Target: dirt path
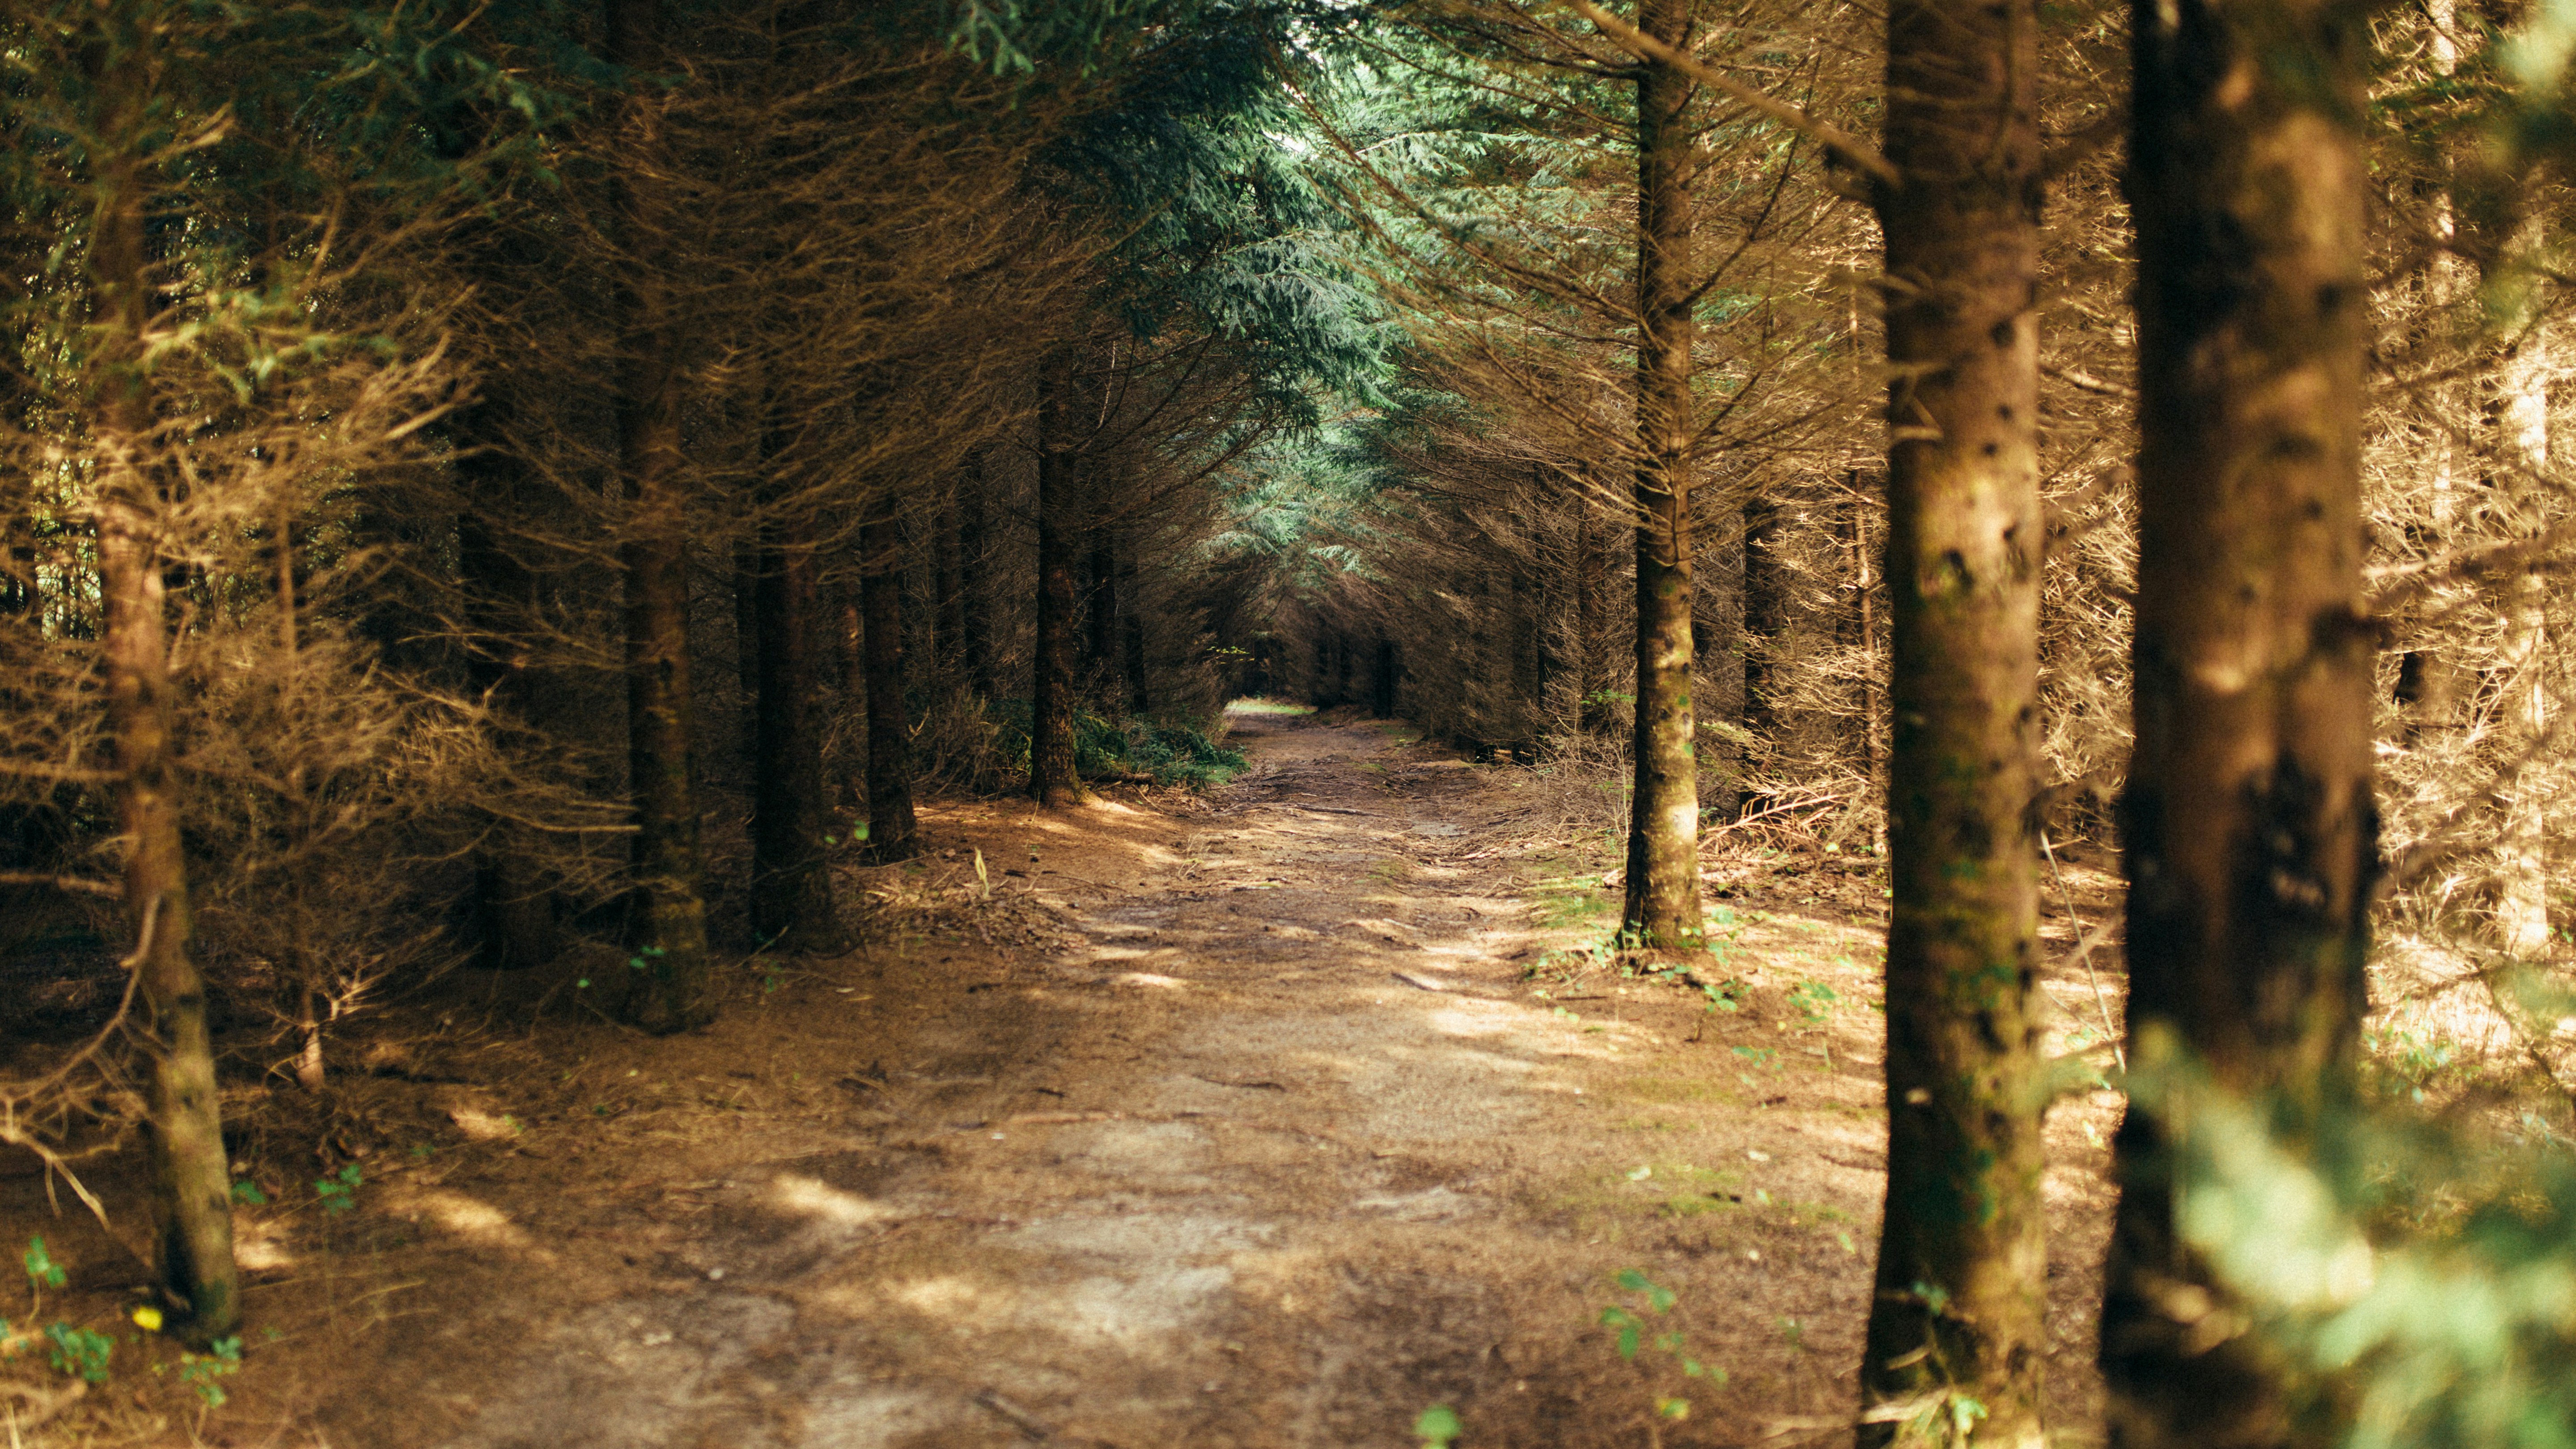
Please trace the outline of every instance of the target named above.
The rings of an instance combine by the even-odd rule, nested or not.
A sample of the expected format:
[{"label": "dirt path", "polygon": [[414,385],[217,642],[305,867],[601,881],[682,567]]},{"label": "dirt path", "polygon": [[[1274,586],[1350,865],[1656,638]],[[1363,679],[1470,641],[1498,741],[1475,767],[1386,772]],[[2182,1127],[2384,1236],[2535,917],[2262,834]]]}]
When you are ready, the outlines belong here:
[{"label": "dirt path", "polygon": [[[652,1043],[606,1029],[545,1047],[460,1034],[401,1086],[447,1133],[402,1155],[394,1126],[355,1214],[246,1214],[255,1314],[288,1324],[212,1442],[543,1449],[965,1449],[1036,1442],[1126,1449],[1402,1445],[1423,1407],[1454,1405],[1472,1447],[1746,1443],[1847,1405],[1881,1173],[1874,913],[1809,887],[1793,909],[1746,910],[1730,964],[1740,1009],[1713,1013],[1687,988],[1557,968],[1548,946],[1599,932],[1617,897],[1546,840],[1511,780],[1371,727],[1238,714],[1255,768],[1188,819],[1117,805],[1058,819],[1016,807],[949,812],[913,879],[960,878],[972,848],[1034,926],[1027,942],[924,933],[845,961],[769,971],[712,1033]],[[2066,1165],[2051,1181],[2071,1221],[2099,1215],[2088,1122],[2060,1113]],[[2070,1424],[2085,1414],[2079,1272],[2068,1279],[2060,1362]],[[1614,1303],[1649,1320],[1634,1363],[1599,1320]],[[1675,1296],[1668,1313],[1616,1276],[1632,1270]],[[2060,1255],[2089,1265],[2095,1244],[2061,1232]],[[475,1051],[524,1069],[477,1076]]]}]

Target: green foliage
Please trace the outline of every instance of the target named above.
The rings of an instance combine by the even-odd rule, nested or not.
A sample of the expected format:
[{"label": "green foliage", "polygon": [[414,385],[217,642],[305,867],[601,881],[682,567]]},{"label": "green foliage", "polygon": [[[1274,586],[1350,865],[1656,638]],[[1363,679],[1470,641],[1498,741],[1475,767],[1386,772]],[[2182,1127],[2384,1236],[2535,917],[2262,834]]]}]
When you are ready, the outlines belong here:
[{"label": "green foliage", "polygon": [[[1596,1322],[1614,1330],[1614,1348],[1622,1360],[1635,1365],[1648,1350],[1667,1370],[1677,1368],[1685,1378],[1722,1386],[1727,1377],[1724,1369],[1704,1364],[1688,1352],[1685,1334],[1677,1328],[1654,1331],[1655,1321],[1669,1314],[1678,1303],[1678,1295],[1632,1268],[1614,1274],[1614,1286],[1632,1296],[1629,1304],[1612,1303],[1603,1307]],[[1656,1417],[1669,1420],[1685,1419],[1692,1409],[1689,1399],[1678,1396],[1658,1396],[1653,1400]]]},{"label": "green foliage", "polygon": [[113,1339],[105,1333],[58,1322],[44,1330],[50,1344],[49,1361],[57,1371],[78,1377],[92,1384],[105,1383],[109,1377],[109,1364],[114,1345]]},{"label": "green foliage", "polygon": [[1420,1449],[1448,1449],[1464,1432],[1462,1423],[1453,1408],[1444,1404],[1435,1404],[1424,1409],[1414,1423],[1412,1432],[1423,1441]]},{"label": "green foliage", "polygon": [[221,1379],[237,1371],[241,1365],[241,1340],[237,1334],[214,1340],[204,1354],[182,1352],[179,1362],[179,1377],[208,1408],[220,1407],[229,1399],[221,1383]]},{"label": "green foliage", "polygon": [[2411,1093],[2364,1093],[2317,1110],[2241,1098],[2218,1089],[2164,1031],[2138,1042],[2129,1083],[2135,1110],[2153,1113],[2173,1140],[2176,1226],[2236,1298],[2241,1312],[2313,1389],[2351,1404],[2350,1449],[2562,1449],[2576,1446],[2576,1156],[2561,1137],[2527,1118],[2519,1133],[2415,1112]]},{"label": "green foliage", "polygon": [[51,1257],[44,1240],[41,1236],[32,1236],[22,1258],[25,1271],[35,1288],[62,1288],[67,1280],[65,1269]]},{"label": "green foliage", "polygon": [[317,1179],[313,1185],[326,1216],[335,1216],[350,1211],[355,1205],[354,1192],[362,1183],[363,1177],[360,1165],[353,1162],[346,1165],[336,1174]]},{"label": "green foliage", "polygon": [[[1149,775],[1157,785],[1202,789],[1224,783],[1249,766],[1242,752],[1225,747],[1198,728],[1182,723],[1121,719],[1077,709],[1074,718],[1077,773],[1089,778],[1135,774]],[[1002,700],[994,702],[988,711],[997,731],[997,749],[1010,768],[1023,773],[1027,770],[1031,713],[1028,700]]]},{"label": "green foliage", "polygon": [[1788,1004],[1800,1012],[1802,1025],[1809,1028],[1819,1027],[1825,1024],[1832,1009],[1840,1000],[1839,994],[1827,984],[1812,980],[1802,980],[1788,994]]},{"label": "green foliage", "polygon": [[248,1206],[266,1206],[270,1201],[257,1183],[249,1180],[234,1182],[230,1191],[231,1199],[238,1204]]}]

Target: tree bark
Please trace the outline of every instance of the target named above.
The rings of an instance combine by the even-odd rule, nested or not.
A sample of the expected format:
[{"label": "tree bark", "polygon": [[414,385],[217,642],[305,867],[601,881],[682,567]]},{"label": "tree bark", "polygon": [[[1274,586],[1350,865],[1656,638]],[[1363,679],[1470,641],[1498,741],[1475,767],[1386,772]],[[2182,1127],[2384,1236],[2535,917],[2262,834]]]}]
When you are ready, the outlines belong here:
[{"label": "tree bark", "polygon": [[[2528,960],[2546,956],[2551,948],[2547,826],[2544,793],[2550,770],[2540,757],[2549,733],[2547,682],[2547,582],[2541,572],[2525,571],[2504,582],[2500,612],[2504,626],[2499,675],[2502,687],[2500,745],[2510,763],[2497,839],[2494,920],[2496,943],[2509,955]],[[2539,319],[2526,304],[2497,323],[2511,335],[2502,352],[2486,423],[2495,464],[2486,481],[2491,494],[2528,498],[2550,462],[2548,378],[2553,370],[2546,335],[2538,330]],[[2506,233],[2513,233],[2517,248],[2539,248],[2541,220],[2488,217],[2484,227],[2489,257],[2502,260]],[[2524,513],[2507,502],[2499,513]],[[2472,212],[2494,211],[2494,207],[2463,208]]]},{"label": "tree bark", "polygon": [[762,562],[758,540],[746,537],[733,544],[729,584],[734,624],[735,658],[741,722],[738,745],[745,759],[757,766],[760,748],[759,688],[762,669],[759,614],[759,593]]},{"label": "tree bark", "polygon": [[998,681],[994,665],[990,626],[988,568],[989,541],[987,483],[982,457],[979,453],[960,489],[958,537],[959,552],[958,573],[960,599],[960,647],[969,686],[977,697],[988,701],[998,697]]},{"label": "tree bark", "polygon": [[1885,747],[1878,727],[1884,713],[1878,676],[1879,632],[1876,603],[1879,581],[1874,574],[1869,535],[1869,508],[1861,493],[1858,471],[1847,473],[1849,542],[1854,583],[1856,631],[1860,662],[1858,686],[1860,709],[1859,725],[1866,773],[1873,785],[1885,778],[1887,761]]},{"label": "tree bark", "polygon": [[1037,598],[1030,737],[1030,792],[1044,807],[1057,808],[1086,804],[1090,796],[1078,777],[1074,733],[1073,631],[1078,604],[1065,513],[1074,504],[1078,457],[1064,375],[1072,368],[1073,356],[1067,351],[1049,359],[1039,380],[1038,415],[1039,445],[1037,489]]},{"label": "tree bark", "polygon": [[755,935],[771,948],[790,954],[831,954],[848,945],[836,909],[823,837],[826,832],[820,737],[811,708],[818,684],[813,648],[817,594],[815,552],[803,519],[788,517],[767,521],[755,563],[756,731],[750,908]]},{"label": "tree bark", "polygon": [[867,690],[869,855],[879,863],[909,858],[918,849],[909,746],[911,731],[905,692],[906,663],[903,646],[903,547],[891,500],[875,505],[860,534]]},{"label": "tree bark", "polygon": [[[1976,1444],[2042,1449],[2046,1287],[2043,1118],[2048,1096],[2036,1029],[2038,616],[2043,531],[2037,464],[2037,303],[2041,195],[2035,0],[1899,0],[1889,11],[1886,156],[1904,177],[1876,194],[1885,243],[1890,426],[1886,573],[1893,611],[1892,730],[1886,804],[1892,907],[1886,958],[1888,1178],[1860,1387],[1863,1410],[1935,1393],[1983,1406]],[[1947,1406],[1918,1431],[1907,1422],[1863,1424],[1860,1446],[1952,1442]]]},{"label": "tree bark", "polygon": [[963,529],[958,494],[962,485],[952,485],[941,499],[933,547],[934,656],[947,661],[960,657],[966,613],[962,579]]},{"label": "tree bark", "polygon": [[[1116,643],[1119,600],[1112,531],[1106,522],[1095,522],[1089,529],[1087,567],[1089,583],[1085,659],[1086,671],[1096,682],[1105,678],[1117,665]],[[1104,479],[1091,503],[1096,511],[1107,508],[1107,485]]]},{"label": "tree bark", "polygon": [[[629,1020],[651,1032],[669,1033],[705,1023],[716,1013],[705,927],[694,773],[688,625],[687,516],[680,474],[679,392],[661,246],[667,206],[654,179],[660,170],[660,120],[656,103],[638,96],[628,101],[629,163],[618,180],[617,221],[627,254],[620,263],[619,470],[629,516],[619,558],[624,572],[630,791],[634,824],[630,978],[622,1009]],[[610,58],[639,73],[662,63],[660,0],[608,0],[607,24]]]},{"label": "tree bark", "polygon": [[[511,536],[513,523],[525,516],[530,482],[508,443],[509,380],[486,377],[481,400],[460,420],[457,470],[465,501],[458,525],[460,579],[475,639],[467,660],[467,678],[492,718],[491,730],[509,747],[533,745],[547,691],[532,658],[543,609],[544,583],[519,554],[527,543]],[[495,818],[476,857],[473,901],[479,964],[488,969],[519,969],[551,961],[560,948],[552,884],[532,832],[512,822]]]},{"label": "tree bark", "polygon": [[1148,662],[1147,638],[1143,617],[1135,606],[1135,583],[1137,572],[1133,542],[1129,541],[1119,549],[1117,566],[1121,596],[1126,602],[1120,618],[1123,639],[1124,669],[1130,714],[1141,719],[1152,709],[1152,693]]},{"label": "tree bark", "polygon": [[204,984],[190,953],[191,913],[174,753],[164,574],[154,541],[161,493],[144,348],[150,303],[145,227],[145,180],[138,154],[148,122],[148,89],[156,57],[106,12],[93,12],[81,59],[97,100],[98,137],[89,151],[96,208],[88,264],[95,343],[88,365],[98,458],[96,506],[107,715],[120,779],[117,808],[124,845],[124,899],[134,934],[140,1035],[149,1066],[146,1102],[156,1275],[184,1338],[199,1345],[235,1332],[241,1319],[238,1276],[233,1254],[229,1175]]},{"label": "tree bark", "polygon": [[[1698,811],[1693,685],[1692,382],[1695,327],[1690,281],[1693,232],[1691,181],[1695,145],[1685,115],[1692,86],[1679,71],[1659,61],[1638,63],[1638,343],[1634,495],[1636,568],[1634,776],[1621,935],[1628,946],[1652,952],[1695,952],[1705,948],[1697,849]],[[1687,46],[1691,0],[1647,0],[1638,11],[1638,29],[1676,49]]]},{"label": "tree bark", "polygon": [[866,694],[864,646],[865,634],[862,586],[855,577],[855,564],[832,571],[831,593],[834,624],[832,635],[839,685],[837,706],[845,720],[859,721],[857,759],[845,762],[836,786],[844,803],[865,807],[866,758]]},{"label": "tree bark", "polygon": [[1579,731],[1591,735],[1605,735],[1611,730],[1611,713],[1606,696],[1610,683],[1601,646],[1603,585],[1594,516],[1595,506],[1588,492],[1578,493],[1576,532],[1571,568],[1570,587],[1574,596],[1574,650],[1578,699],[1577,716]]},{"label": "tree bark", "polygon": [[[2150,1080],[2178,1057],[2197,1062],[2215,1090],[2263,1101],[2292,1131],[2342,1086],[2364,1010],[2368,895],[2377,866],[2370,696],[2376,631],[2363,614],[2359,496],[2360,420],[2367,287],[2364,228],[2367,11],[2315,1],[2242,6],[2203,0],[2142,0],[2133,11],[2134,93],[2129,189],[2139,235],[2140,560],[2134,652],[2136,749],[2126,799],[2130,1064]],[[2178,1199],[2195,1185],[2176,1171],[2175,1143],[2192,1128],[2188,1093],[2157,1114],[2132,1109],[2113,1144],[2122,1190],[2107,1264],[2101,1349],[2113,1443],[2128,1449],[2231,1449],[2340,1442],[2255,1337],[2176,1222]]]}]

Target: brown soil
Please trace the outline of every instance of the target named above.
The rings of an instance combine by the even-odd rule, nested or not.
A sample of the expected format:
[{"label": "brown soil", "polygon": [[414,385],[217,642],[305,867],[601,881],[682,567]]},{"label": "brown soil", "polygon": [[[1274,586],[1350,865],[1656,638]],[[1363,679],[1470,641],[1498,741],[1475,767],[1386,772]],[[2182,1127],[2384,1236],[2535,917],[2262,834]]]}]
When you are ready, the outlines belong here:
[{"label": "brown soil", "polygon": [[[1081,1446],[1401,1446],[1426,1405],[1454,1405],[1472,1448],[1831,1443],[1850,1404],[1883,1162],[1876,972],[1881,885],[1868,864],[1811,854],[1720,862],[1742,932],[1716,973],[1742,982],[1738,1011],[1568,950],[1616,924],[1599,842],[1572,838],[1529,771],[1474,766],[1380,726],[1236,713],[1254,771],[1203,799],[1130,799],[1049,817],[1020,804],[950,803],[924,812],[934,854],[907,867],[851,872],[880,944],[837,961],[749,962],[720,1024],[677,1040],[646,1040],[579,1009],[571,982],[481,978],[387,1018],[326,1111],[296,1117],[243,1088],[244,1156],[272,1202],[240,1214],[253,1324],[230,1406],[201,1416],[167,1367],[175,1347],[129,1333],[110,1383],[24,1440],[459,1449]],[[2052,1118],[2057,1418],[2068,1439],[2093,1438],[2090,1302],[2109,1200],[2101,1175],[2115,1098],[2075,1096]],[[49,1216],[34,1178],[0,1180],[0,1228],[45,1232],[77,1276],[46,1313],[107,1325],[126,1307],[133,1263],[79,1215]],[[360,1152],[354,1210],[325,1216],[308,1180]],[[2098,1009],[2080,970],[2048,984],[2069,1028]],[[1608,1305],[1649,1320],[1634,1363],[1618,1356]],[[1616,1278],[1630,1269],[1676,1296],[1667,1314]],[[2080,908],[2102,918],[2101,878],[2078,870]]]}]

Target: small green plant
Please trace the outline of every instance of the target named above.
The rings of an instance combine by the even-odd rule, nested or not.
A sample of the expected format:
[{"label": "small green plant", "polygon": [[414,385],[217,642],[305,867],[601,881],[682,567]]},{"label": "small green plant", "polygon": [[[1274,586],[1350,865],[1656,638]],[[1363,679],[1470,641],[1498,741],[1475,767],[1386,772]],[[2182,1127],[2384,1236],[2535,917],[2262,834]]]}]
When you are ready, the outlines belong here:
[{"label": "small green plant", "polygon": [[92,1384],[105,1383],[109,1377],[109,1363],[114,1344],[109,1334],[58,1322],[45,1329],[45,1336],[50,1343],[49,1360],[57,1371],[78,1377]]},{"label": "small green plant", "polygon": [[360,1164],[353,1162],[346,1165],[336,1174],[317,1179],[314,1183],[314,1189],[326,1216],[336,1216],[349,1211],[355,1206],[354,1192],[364,1182]]},{"label": "small green plant", "polygon": [[1706,1012],[1734,1014],[1741,1011],[1746,987],[1741,981],[1731,977],[1715,983],[1703,981],[1680,967],[1667,967],[1653,972],[1653,978],[1664,983],[1694,987],[1704,996]]},{"label": "small green plant", "polygon": [[68,1279],[65,1269],[51,1257],[42,1236],[31,1236],[28,1247],[22,1256],[22,1262],[30,1283],[31,1301],[30,1316],[40,1311],[43,1289],[63,1287]]},{"label": "small green plant", "polygon": [[1424,1409],[1415,1422],[1412,1432],[1422,1440],[1421,1449],[1448,1449],[1463,1433],[1463,1426],[1456,1412],[1447,1404],[1435,1404]]},{"label": "small green plant", "polygon": [[1730,1048],[1734,1054],[1758,1066],[1778,1069],[1777,1052],[1774,1048],[1745,1046],[1740,1045]]},{"label": "small green plant", "polygon": [[230,1197],[234,1203],[245,1206],[267,1206],[270,1200],[255,1181],[245,1179],[231,1184]]},{"label": "small green plant", "polygon": [[238,1334],[214,1340],[206,1353],[182,1352],[179,1362],[179,1377],[207,1408],[221,1407],[229,1398],[219,1381],[241,1368],[241,1341]]},{"label": "small green plant", "polygon": [[[1684,1333],[1674,1328],[1648,1335],[1654,1320],[1670,1313],[1678,1301],[1676,1293],[1651,1281],[1638,1269],[1625,1269],[1613,1276],[1618,1289],[1641,1297],[1645,1314],[1619,1303],[1605,1305],[1596,1321],[1617,1331],[1613,1346],[1624,1361],[1634,1364],[1648,1347],[1667,1358],[1687,1379],[1704,1381],[1715,1387],[1727,1381],[1724,1369],[1703,1364],[1688,1353]],[[1672,1420],[1686,1419],[1692,1409],[1689,1399],[1678,1396],[1656,1396],[1653,1407],[1657,1418]]]},{"label": "small green plant", "polygon": [[1809,1028],[1819,1027],[1825,1024],[1831,1011],[1840,1000],[1839,994],[1826,983],[1812,980],[1802,980],[1788,994],[1788,1004],[1800,1012],[1802,1026]]}]

